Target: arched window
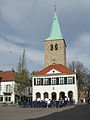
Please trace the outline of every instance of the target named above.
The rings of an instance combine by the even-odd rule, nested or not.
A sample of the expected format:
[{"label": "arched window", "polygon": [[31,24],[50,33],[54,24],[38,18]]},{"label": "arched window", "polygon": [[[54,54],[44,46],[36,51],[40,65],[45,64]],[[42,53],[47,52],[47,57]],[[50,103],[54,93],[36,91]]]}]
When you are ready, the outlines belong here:
[{"label": "arched window", "polygon": [[72,101],[73,99],[73,92],[71,91],[69,91],[68,94],[69,101]]},{"label": "arched window", "polygon": [[36,94],[36,100],[40,100],[41,99],[41,95],[38,91]]},{"label": "arched window", "polygon": [[64,93],[63,91],[59,93],[59,99],[65,99],[65,91]]},{"label": "arched window", "polygon": [[48,93],[46,91],[44,94],[44,99],[48,98]]},{"label": "arched window", "polygon": [[57,94],[54,92],[51,93],[52,99],[52,100],[56,100],[57,98]]},{"label": "arched window", "polygon": [[58,44],[55,44],[55,50],[58,50]]},{"label": "arched window", "polygon": [[50,48],[50,50],[53,51],[53,45],[51,43]]}]

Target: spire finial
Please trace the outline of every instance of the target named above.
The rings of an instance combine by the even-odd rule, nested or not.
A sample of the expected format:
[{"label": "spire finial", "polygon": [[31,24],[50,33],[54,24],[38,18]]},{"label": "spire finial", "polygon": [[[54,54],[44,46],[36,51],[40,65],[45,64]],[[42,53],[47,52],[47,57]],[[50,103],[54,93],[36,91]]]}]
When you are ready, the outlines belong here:
[{"label": "spire finial", "polygon": [[55,12],[56,10],[56,5],[54,6],[55,8]]}]

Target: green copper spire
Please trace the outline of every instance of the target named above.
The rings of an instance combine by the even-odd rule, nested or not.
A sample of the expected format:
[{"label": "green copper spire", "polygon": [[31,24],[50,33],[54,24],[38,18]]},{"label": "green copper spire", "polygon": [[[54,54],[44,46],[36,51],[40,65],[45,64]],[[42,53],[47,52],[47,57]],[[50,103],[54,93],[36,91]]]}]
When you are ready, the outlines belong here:
[{"label": "green copper spire", "polygon": [[55,8],[55,13],[53,19],[53,21],[51,29],[50,34],[48,38],[45,40],[53,40],[60,39],[64,39],[62,36],[62,35],[59,24],[58,19],[56,14],[56,10]]}]

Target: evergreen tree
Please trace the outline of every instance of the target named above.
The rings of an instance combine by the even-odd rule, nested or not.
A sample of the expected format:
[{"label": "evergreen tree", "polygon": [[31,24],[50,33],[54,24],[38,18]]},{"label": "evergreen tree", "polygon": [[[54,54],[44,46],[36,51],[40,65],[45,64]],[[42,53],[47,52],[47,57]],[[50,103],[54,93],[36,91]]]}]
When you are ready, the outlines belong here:
[{"label": "evergreen tree", "polygon": [[28,87],[30,87],[30,75],[28,70],[26,66],[26,61],[25,50],[24,48],[23,54],[24,55],[20,56],[19,62],[17,66],[17,70],[15,82],[16,83],[15,87],[15,91],[16,93],[20,98],[20,100],[22,96],[25,95],[26,89]]}]

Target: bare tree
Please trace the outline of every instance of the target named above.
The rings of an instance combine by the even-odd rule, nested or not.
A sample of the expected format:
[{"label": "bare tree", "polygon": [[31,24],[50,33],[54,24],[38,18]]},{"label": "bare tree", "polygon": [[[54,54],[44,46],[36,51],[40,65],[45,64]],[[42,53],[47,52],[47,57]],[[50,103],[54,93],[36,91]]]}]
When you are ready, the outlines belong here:
[{"label": "bare tree", "polygon": [[86,89],[88,92],[88,96],[86,97],[90,98],[90,74],[87,74],[87,78],[85,82],[86,84]]},{"label": "bare tree", "polygon": [[78,61],[72,61],[69,65],[69,67],[72,71],[76,71],[77,77],[78,93],[78,96],[79,100],[80,100],[83,94],[84,89],[85,87],[85,83],[87,75],[87,71],[88,71],[86,67],[85,68],[84,64]]}]

